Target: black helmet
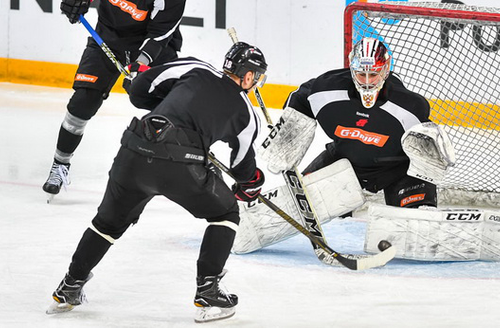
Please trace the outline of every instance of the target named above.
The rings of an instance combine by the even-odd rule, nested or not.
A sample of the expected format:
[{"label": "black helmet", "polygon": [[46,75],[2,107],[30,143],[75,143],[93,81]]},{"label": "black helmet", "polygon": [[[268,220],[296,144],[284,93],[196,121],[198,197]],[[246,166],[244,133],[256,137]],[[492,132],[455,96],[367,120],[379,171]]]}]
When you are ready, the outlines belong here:
[{"label": "black helmet", "polygon": [[225,57],[224,65],[223,66],[224,72],[236,75],[238,77],[242,78],[249,71],[255,72],[254,82],[263,84],[266,70],[267,70],[267,64],[263,54],[259,49],[244,42],[237,42],[230,48]]}]

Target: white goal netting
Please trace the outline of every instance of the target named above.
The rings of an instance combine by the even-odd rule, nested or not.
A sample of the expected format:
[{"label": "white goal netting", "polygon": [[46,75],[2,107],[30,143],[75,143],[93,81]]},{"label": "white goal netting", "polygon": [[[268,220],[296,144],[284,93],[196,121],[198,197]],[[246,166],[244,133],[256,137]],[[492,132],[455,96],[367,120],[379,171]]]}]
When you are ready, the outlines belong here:
[{"label": "white goal netting", "polygon": [[500,201],[500,49],[500,9],[446,3],[424,2],[389,2],[385,3],[355,3],[347,7],[345,16],[346,58],[353,44],[363,37],[373,37],[381,39],[388,47],[393,57],[392,70],[398,74],[409,89],[421,94],[429,100],[432,109],[431,120],[444,126],[454,145],[457,157],[456,166],[450,169],[444,181],[440,186],[441,194],[450,204],[454,201],[461,203],[499,205]]}]

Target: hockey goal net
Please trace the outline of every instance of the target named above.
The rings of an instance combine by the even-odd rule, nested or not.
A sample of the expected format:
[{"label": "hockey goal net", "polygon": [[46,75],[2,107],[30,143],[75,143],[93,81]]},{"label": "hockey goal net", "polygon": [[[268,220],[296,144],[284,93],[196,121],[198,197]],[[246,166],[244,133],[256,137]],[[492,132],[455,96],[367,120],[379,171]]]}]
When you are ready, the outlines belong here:
[{"label": "hockey goal net", "polygon": [[388,47],[393,57],[392,70],[400,76],[407,88],[426,97],[431,104],[431,120],[443,126],[448,133],[454,145],[457,157],[456,165],[448,171],[444,182],[439,186],[441,202],[450,203],[500,205],[500,41],[500,9],[445,3],[391,1],[379,3],[353,3],[346,8],[344,20],[345,27],[345,66],[348,67],[348,55],[354,43],[365,37],[374,37],[383,41]]}]

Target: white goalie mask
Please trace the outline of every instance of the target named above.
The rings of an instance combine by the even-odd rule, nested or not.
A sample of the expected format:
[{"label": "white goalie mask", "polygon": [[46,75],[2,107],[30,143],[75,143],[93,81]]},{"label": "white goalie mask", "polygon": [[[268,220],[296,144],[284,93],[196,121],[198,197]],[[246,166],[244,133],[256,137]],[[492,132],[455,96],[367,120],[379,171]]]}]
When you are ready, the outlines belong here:
[{"label": "white goalie mask", "polygon": [[349,56],[351,74],[357,90],[360,94],[362,103],[365,108],[369,108],[373,107],[384,84],[390,72],[391,57],[385,45],[379,40],[372,38],[364,38],[355,44]]}]

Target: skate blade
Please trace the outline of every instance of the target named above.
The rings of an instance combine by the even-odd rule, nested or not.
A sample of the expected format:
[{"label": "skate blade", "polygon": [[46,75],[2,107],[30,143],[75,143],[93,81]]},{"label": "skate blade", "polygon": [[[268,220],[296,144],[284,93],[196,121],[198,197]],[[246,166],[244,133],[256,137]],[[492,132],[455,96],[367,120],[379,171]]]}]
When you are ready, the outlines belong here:
[{"label": "skate blade", "polygon": [[47,204],[50,204],[54,198],[55,194],[47,193],[46,192],[47,196]]},{"label": "skate blade", "polygon": [[49,307],[46,312],[46,314],[54,314],[68,312],[72,310],[76,306],[66,303],[61,303],[54,301]]},{"label": "skate blade", "polygon": [[197,323],[201,323],[214,321],[224,319],[231,317],[235,314],[235,307],[228,308],[210,307],[204,307],[198,309],[195,315],[194,321]]}]

